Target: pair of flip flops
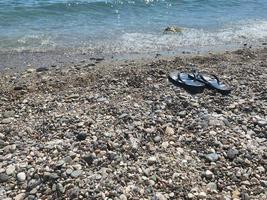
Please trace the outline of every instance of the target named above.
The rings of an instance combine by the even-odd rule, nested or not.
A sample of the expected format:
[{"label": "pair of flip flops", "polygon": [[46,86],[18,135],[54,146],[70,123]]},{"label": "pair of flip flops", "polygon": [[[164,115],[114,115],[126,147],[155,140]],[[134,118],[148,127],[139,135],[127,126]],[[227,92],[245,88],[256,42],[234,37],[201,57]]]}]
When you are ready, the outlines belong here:
[{"label": "pair of flip flops", "polygon": [[232,89],[228,86],[222,83],[217,76],[213,75],[205,75],[197,72],[189,73],[180,73],[179,71],[175,70],[170,73],[168,79],[169,77],[170,82],[171,82],[176,85],[184,88],[190,92],[193,93],[198,93],[203,92],[204,88],[214,89],[222,94],[226,95],[230,93]]}]

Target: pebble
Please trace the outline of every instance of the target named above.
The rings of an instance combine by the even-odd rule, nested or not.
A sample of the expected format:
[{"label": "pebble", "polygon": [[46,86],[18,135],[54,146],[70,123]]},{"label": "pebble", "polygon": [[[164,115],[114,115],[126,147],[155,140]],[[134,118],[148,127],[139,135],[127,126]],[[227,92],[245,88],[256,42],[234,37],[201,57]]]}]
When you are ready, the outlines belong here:
[{"label": "pebble", "polygon": [[17,180],[21,182],[25,181],[26,179],[26,174],[23,172],[21,172],[17,174]]},{"label": "pebble", "polygon": [[57,183],[56,186],[57,191],[61,193],[64,193],[65,191],[65,189],[61,183]]},{"label": "pebble", "polygon": [[93,155],[89,154],[83,157],[83,158],[88,165],[92,165],[94,160],[95,159]]},{"label": "pebble", "polygon": [[76,178],[81,175],[82,171],[80,170],[75,170],[71,173],[71,177]]},{"label": "pebble", "polygon": [[85,140],[87,138],[87,134],[85,133],[79,133],[76,135],[76,139],[79,141]]},{"label": "pebble", "polygon": [[156,163],[157,162],[157,158],[155,156],[151,156],[153,157],[148,158],[147,163],[150,165],[152,165]]},{"label": "pebble", "polygon": [[232,199],[235,200],[240,199],[240,191],[238,190],[234,190],[232,193]]},{"label": "pebble", "polygon": [[119,198],[121,200],[127,200],[127,199],[126,195],[122,194],[121,194]]},{"label": "pebble", "polygon": [[0,183],[7,182],[9,180],[9,176],[5,174],[1,173],[0,176]]},{"label": "pebble", "polygon": [[219,159],[219,155],[216,153],[211,153],[206,155],[205,154],[206,159],[210,162],[214,162],[218,160]]},{"label": "pebble", "polygon": [[154,142],[157,143],[161,141],[161,137],[158,135],[154,137]]},{"label": "pebble", "polygon": [[239,153],[240,152],[236,149],[231,148],[231,150],[230,148],[227,152],[227,158],[231,160],[233,160]]},{"label": "pebble", "polygon": [[14,200],[25,200],[23,199],[27,196],[26,195],[25,193],[19,193],[21,194],[17,194],[14,198]]},{"label": "pebble", "polygon": [[211,182],[207,184],[207,190],[211,192],[217,192],[217,184],[213,182]]},{"label": "pebble", "polygon": [[6,170],[6,174],[8,175],[12,175],[15,171],[15,166],[13,165],[9,165]]},{"label": "pebble", "polygon": [[165,132],[166,135],[173,135],[175,133],[174,129],[170,127],[166,127]]},{"label": "pebble", "polygon": [[162,194],[158,192],[156,194],[157,199],[160,200],[167,200],[167,198]]},{"label": "pebble", "polygon": [[212,179],[213,175],[213,174],[210,170],[206,170],[204,174],[204,176],[208,179]]},{"label": "pebble", "polygon": [[206,193],[202,191],[203,192],[198,193],[198,198],[201,199],[206,199],[207,198],[207,194]]},{"label": "pebble", "polygon": [[39,67],[41,68],[37,68],[36,71],[37,72],[43,72],[48,71],[50,70],[46,67]]}]

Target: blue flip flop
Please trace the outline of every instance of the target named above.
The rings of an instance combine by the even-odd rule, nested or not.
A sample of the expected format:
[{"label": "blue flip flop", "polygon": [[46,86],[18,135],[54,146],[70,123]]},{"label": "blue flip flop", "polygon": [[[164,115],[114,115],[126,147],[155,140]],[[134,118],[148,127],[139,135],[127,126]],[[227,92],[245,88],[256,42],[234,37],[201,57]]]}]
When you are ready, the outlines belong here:
[{"label": "blue flip flop", "polygon": [[175,85],[182,87],[188,91],[188,92],[193,93],[198,93],[203,92],[203,90],[205,87],[205,83],[201,82],[202,81],[197,80],[197,78],[193,72],[193,74],[183,73],[178,73],[180,72],[176,70],[171,72],[170,73],[168,77],[170,82],[171,82]]},{"label": "blue flip flop", "polygon": [[195,74],[194,77],[196,77],[197,80],[205,84],[208,88],[213,89],[224,95],[226,95],[230,93],[232,89],[228,86],[222,83],[216,75],[203,75],[199,73],[197,74]]}]

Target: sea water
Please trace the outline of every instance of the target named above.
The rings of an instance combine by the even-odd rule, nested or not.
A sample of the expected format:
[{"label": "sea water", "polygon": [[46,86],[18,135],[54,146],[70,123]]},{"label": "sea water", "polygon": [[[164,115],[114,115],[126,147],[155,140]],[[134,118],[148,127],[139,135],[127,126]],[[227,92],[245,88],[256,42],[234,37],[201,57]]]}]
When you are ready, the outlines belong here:
[{"label": "sea water", "polygon": [[[60,49],[81,49],[91,52],[105,54],[128,53],[145,53],[167,51],[174,51],[183,49],[213,47],[232,45],[237,45],[245,43],[249,43],[253,44],[266,42],[267,38],[267,0],[78,0],[0,0],[0,51],[44,51]],[[164,33],[164,29],[169,26],[176,26],[182,29],[182,33]]]}]

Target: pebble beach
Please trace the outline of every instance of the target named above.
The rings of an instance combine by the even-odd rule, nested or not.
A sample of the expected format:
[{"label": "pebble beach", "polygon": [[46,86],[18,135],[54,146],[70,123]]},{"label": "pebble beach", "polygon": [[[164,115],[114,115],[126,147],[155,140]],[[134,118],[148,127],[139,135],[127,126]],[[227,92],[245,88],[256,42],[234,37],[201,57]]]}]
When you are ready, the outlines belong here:
[{"label": "pebble beach", "polygon": [[[63,67],[55,65],[38,68],[30,66],[20,71],[5,69],[1,70],[0,79],[0,199],[5,200],[66,199],[147,200],[206,199],[231,200],[267,200],[267,97],[267,48],[251,49],[245,48],[229,52],[200,55],[176,56],[165,58],[160,56],[156,59],[140,60],[110,61],[100,58],[93,58]],[[193,95],[169,82],[168,75],[173,68],[182,72],[191,72],[193,67],[202,72],[218,75],[222,81],[233,88],[231,95],[224,96],[212,90],[205,89],[203,93]]]}]

